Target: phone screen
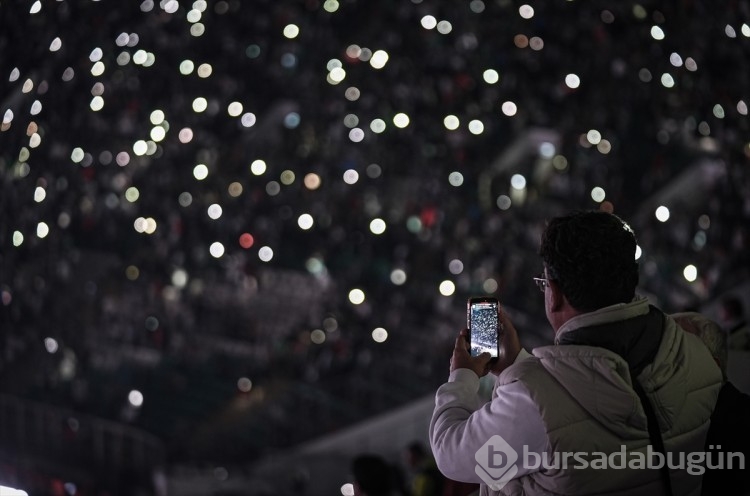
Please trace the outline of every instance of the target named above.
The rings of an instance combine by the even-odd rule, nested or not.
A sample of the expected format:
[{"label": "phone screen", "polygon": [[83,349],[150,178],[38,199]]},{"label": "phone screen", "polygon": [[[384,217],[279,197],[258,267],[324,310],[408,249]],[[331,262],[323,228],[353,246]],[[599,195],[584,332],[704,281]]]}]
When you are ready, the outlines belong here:
[{"label": "phone screen", "polygon": [[469,310],[470,352],[472,356],[477,356],[482,353],[489,352],[493,358],[498,356],[498,305],[497,301],[474,301],[470,303]]}]

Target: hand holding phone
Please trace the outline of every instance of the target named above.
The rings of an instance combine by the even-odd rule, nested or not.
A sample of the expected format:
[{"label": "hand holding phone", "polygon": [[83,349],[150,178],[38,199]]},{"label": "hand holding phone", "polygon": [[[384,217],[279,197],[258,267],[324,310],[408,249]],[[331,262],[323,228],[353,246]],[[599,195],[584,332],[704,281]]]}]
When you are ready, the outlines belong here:
[{"label": "hand holding phone", "polygon": [[496,361],[499,355],[500,343],[501,338],[500,333],[500,328],[498,320],[498,311],[499,303],[496,297],[471,297],[467,303],[467,321],[469,348],[471,356],[478,356],[482,353],[486,352],[490,353],[493,361]]}]

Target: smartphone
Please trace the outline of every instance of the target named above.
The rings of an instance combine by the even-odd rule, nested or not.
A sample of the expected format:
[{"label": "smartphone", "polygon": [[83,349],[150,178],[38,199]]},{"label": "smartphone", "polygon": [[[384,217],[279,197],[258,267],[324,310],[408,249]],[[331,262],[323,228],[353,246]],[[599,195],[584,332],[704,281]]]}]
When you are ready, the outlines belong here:
[{"label": "smartphone", "polygon": [[469,347],[472,356],[476,356],[488,351],[495,360],[499,355],[499,344],[500,340],[498,320],[498,311],[499,303],[497,298],[491,297],[470,297],[467,302],[467,320]]}]

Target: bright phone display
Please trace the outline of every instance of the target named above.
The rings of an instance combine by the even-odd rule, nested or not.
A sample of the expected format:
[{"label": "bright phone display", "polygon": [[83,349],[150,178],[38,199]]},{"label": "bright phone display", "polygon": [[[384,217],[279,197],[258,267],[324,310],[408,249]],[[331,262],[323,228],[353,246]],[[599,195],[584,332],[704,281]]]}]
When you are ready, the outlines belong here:
[{"label": "bright phone display", "polygon": [[490,297],[478,297],[474,298],[470,298],[467,305],[467,316],[470,339],[470,352],[472,356],[476,356],[484,352],[489,352],[492,357],[497,357],[499,353],[498,324],[498,300]]}]

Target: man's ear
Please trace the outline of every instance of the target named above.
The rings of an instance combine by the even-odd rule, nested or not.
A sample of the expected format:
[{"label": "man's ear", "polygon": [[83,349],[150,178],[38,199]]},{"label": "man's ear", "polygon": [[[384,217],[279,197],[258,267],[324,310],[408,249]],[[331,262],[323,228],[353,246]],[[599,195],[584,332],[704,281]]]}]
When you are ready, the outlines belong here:
[{"label": "man's ear", "polygon": [[551,310],[554,312],[560,311],[567,303],[567,300],[559,285],[558,285],[556,281],[550,280],[549,283]]}]

